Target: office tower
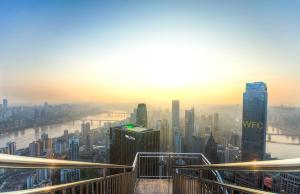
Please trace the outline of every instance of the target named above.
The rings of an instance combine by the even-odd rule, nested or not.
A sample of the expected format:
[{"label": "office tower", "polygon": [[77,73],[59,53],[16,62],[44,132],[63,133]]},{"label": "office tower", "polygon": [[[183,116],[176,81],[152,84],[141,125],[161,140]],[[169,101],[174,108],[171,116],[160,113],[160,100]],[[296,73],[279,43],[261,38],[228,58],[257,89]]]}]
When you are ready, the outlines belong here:
[{"label": "office tower", "polygon": [[69,136],[68,131],[69,130],[64,130],[64,132],[63,137],[64,141],[68,141]]},{"label": "office tower", "polygon": [[52,139],[48,137],[48,134],[47,133],[43,133],[41,136],[41,153],[45,154],[48,153],[52,152]]},{"label": "office tower", "polygon": [[194,135],[192,137],[192,153],[201,153],[201,140],[200,136]]},{"label": "office tower", "polygon": [[92,149],[91,134],[92,133],[88,133],[86,137],[85,148],[86,151],[91,151]]},{"label": "office tower", "polygon": [[79,138],[77,137],[72,137],[69,141],[69,156],[70,160],[79,160]]},{"label": "office tower", "polygon": [[57,139],[54,143],[54,153],[57,154],[65,154],[63,153],[67,152],[67,142],[61,139]]},{"label": "office tower", "polygon": [[210,135],[206,135],[206,136],[202,142],[203,142],[203,150],[202,152],[211,163],[218,163],[217,152],[217,144],[215,142],[214,138],[211,133]]},{"label": "office tower", "polygon": [[219,114],[218,113],[214,113],[213,122],[213,128],[212,126],[213,130],[213,136],[216,137],[218,133],[219,129]]},{"label": "office tower", "polygon": [[33,157],[39,157],[41,154],[41,142],[39,141],[35,141],[29,144],[29,155]]},{"label": "office tower", "polygon": [[140,127],[130,124],[126,125],[120,126],[110,128],[110,163],[117,164],[131,165],[137,152],[159,152],[160,138],[160,131],[155,129],[149,129]]},{"label": "office tower", "polygon": [[298,194],[300,193],[300,173],[298,172],[291,173],[281,173],[280,174],[275,181],[276,178],[273,178],[272,191],[278,193],[282,192],[280,191],[285,191],[285,193],[289,193]]},{"label": "office tower", "polygon": [[178,130],[174,132],[174,151],[177,153],[182,153],[183,151],[183,138],[180,131]]},{"label": "office tower", "polygon": [[7,145],[7,153],[12,155],[16,154],[16,142],[10,142],[12,141],[8,142],[7,141],[6,147]]},{"label": "office tower", "polygon": [[180,104],[179,100],[173,100],[172,103],[172,126],[173,130],[175,129],[179,129],[180,127]]},{"label": "office tower", "polygon": [[87,147],[90,147],[85,145],[87,145],[87,143],[90,143],[90,137],[88,137],[88,136],[90,132],[90,123],[82,123],[81,128],[82,139],[82,143]]},{"label": "office tower", "polygon": [[252,83],[246,83],[246,90],[243,95],[243,110],[242,133],[242,161],[264,160],[264,158],[266,147],[266,143],[265,139],[266,135],[267,119],[267,103],[268,105],[267,98],[267,88],[265,83],[261,82],[256,82]]},{"label": "office tower", "polygon": [[8,100],[7,99],[3,99],[3,113],[9,112],[8,111]]},{"label": "office tower", "polygon": [[[268,99],[266,83],[261,82],[256,82],[252,83],[246,83],[246,90],[243,95],[243,109],[242,132],[241,155],[241,160],[245,162],[247,161],[260,160],[264,160],[265,156],[266,143],[265,136],[266,138],[267,116],[267,97]],[[263,182],[263,178],[261,173],[243,173],[237,174],[235,180],[237,184],[254,188],[262,188]]]},{"label": "office tower", "polygon": [[[178,150],[176,151],[181,152],[181,143],[182,143],[181,141],[182,135],[180,131],[180,101],[178,100],[172,100],[172,125],[170,133],[171,133],[173,148],[173,150]],[[176,145],[179,144],[180,144],[180,145]]]},{"label": "office tower", "polygon": [[240,152],[239,147],[235,147],[229,144],[225,149],[225,163],[230,163],[239,161],[240,157]]},{"label": "office tower", "polygon": [[170,146],[169,139],[169,123],[167,119],[162,119],[164,120],[158,120],[156,124],[156,130],[157,128],[160,132],[160,150],[161,152],[165,152],[169,151],[169,144]]},{"label": "office tower", "polygon": [[147,117],[147,111],[146,104],[142,103],[143,104],[138,104],[137,110],[136,121],[136,125],[140,127],[146,127],[148,126],[147,123],[148,122]]},{"label": "office tower", "polygon": [[185,148],[185,152],[192,152],[192,136],[194,135],[195,121],[194,123],[195,117],[194,112],[194,108],[185,111],[185,138],[184,136],[185,142],[184,141]]}]

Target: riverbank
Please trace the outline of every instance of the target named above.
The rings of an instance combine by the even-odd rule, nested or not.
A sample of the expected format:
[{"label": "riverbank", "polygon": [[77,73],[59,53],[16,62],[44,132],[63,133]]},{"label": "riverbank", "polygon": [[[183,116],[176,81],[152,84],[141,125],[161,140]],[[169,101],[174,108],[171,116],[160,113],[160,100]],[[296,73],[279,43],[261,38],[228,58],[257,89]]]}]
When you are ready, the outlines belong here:
[{"label": "riverbank", "polygon": [[[34,128],[41,127],[49,125],[61,124],[67,122],[71,122],[76,120],[80,120],[82,118],[89,116],[93,116],[105,113],[105,111],[102,111],[100,112],[85,114],[74,116],[71,118],[60,119],[47,121],[38,123],[34,121],[26,121],[30,123],[24,125],[20,127],[13,127],[5,129],[1,129],[0,127],[0,135],[2,135],[6,133],[19,131],[24,130],[28,128]],[[13,122],[15,121],[10,121]]]}]

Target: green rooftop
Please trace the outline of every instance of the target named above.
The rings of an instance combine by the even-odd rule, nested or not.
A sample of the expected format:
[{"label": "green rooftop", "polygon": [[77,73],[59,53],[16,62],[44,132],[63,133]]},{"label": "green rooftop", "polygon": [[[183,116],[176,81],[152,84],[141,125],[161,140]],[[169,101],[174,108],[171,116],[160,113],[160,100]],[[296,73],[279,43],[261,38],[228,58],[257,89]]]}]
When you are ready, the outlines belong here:
[{"label": "green rooftop", "polygon": [[149,130],[151,130],[146,128],[135,126],[137,125],[131,124],[126,124],[128,125],[124,125],[124,129],[125,127],[128,131],[139,132],[143,132]]}]

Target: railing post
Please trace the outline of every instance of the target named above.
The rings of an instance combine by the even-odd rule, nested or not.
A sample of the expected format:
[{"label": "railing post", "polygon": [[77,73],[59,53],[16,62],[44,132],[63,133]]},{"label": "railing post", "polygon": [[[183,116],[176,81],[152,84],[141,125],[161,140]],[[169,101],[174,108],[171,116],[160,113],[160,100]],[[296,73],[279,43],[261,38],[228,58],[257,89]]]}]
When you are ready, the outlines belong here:
[{"label": "railing post", "polygon": [[106,173],[106,168],[103,168],[103,176],[104,180],[103,181],[104,185],[103,183],[104,187],[104,193],[106,194],[107,192],[107,186],[106,182],[107,184]]},{"label": "railing post", "polygon": [[83,185],[81,183],[80,188],[80,194],[83,194]]}]

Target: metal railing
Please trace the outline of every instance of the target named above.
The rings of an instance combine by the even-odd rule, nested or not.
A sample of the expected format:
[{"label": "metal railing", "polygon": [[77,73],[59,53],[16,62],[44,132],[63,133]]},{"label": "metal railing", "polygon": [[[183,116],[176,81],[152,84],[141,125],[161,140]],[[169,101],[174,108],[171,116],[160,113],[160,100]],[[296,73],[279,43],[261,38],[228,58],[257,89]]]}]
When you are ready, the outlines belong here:
[{"label": "metal railing", "polygon": [[[221,193],[226,194],[232,193],[236,194],[269,193],[261,190],[247,188],[228,183],[224,183],[218,171],[221,170],[241,172],[245,171],[256,172],[266,171],[269,172],[300,172],[300,159],[294,159],[267,161],[219,164],[210,164],[203,154],[199,153],[170,153],[148,152],[141,152],[136,154],[132,166],[111,164],[71,161],[47,159],[17,156],[0,154],[0,168],[47,168],[52,169],[56,168],[63,169],[69,169],[73,168],[78,169],[85,168],[103,169],[103,177],[69,183],[58,185],[48,186],[40,188],[23,190],[19,191],[7,192],[4,194],[25,194],[48,193],[55,194],[59,193],[66,194],[72,193],[73,194],[128,194],[134,193],[136,185],[138,179],[167,179],[172,186],[172,193],[177,194],[210,194]],[[110,175],[106,175],[107,169],[121,169],[121,173]]]},{"label": "metal railing", "polygon": [[64,184],[57,185],[25,190],[18,191],[6,192],[0,194],[35,194],[46,193],[55,194],[56,192],[60,192],[63,194],[70,193],[74,194],[78,193],[81,194],[85,193],[100,194],[129,194],[133,193],[132,180],[132,175],[132,172],[123,173],[104,177],[80,181]]},{"label": "metal railing", "polygon": [[[75,194],[77,193],[82,194],[86,194],[90,193],[95,194],[129,194],[133,193],[134,186],[135,182],[133,174],[132,166],[112,164],[87,162],[71,161],[61,160],[19,156],[4,154],[0,154],[0,168],[21,169],[87,169],[103,169],[103,177],[80,181],[57,185],[50,186],[46,186],[41,188],[30,189],[18,191],[4,192],[0,194],[29,194],[48,193],[52,194],[59,193],[66,194],[70,193]],[[107,169],[121,169],[124,171],[122,173],[106,176]]]}]

